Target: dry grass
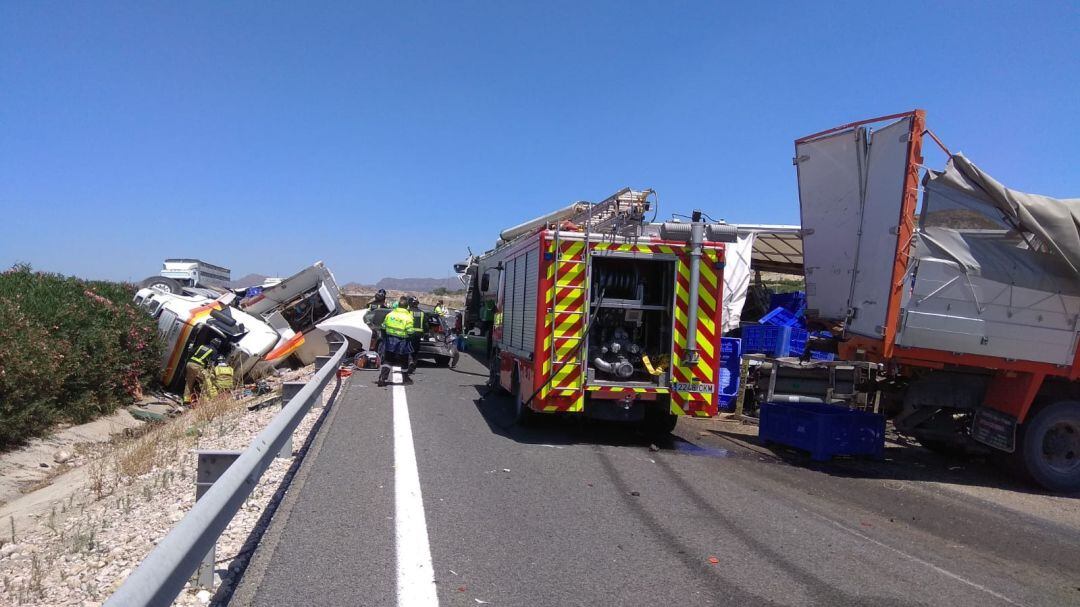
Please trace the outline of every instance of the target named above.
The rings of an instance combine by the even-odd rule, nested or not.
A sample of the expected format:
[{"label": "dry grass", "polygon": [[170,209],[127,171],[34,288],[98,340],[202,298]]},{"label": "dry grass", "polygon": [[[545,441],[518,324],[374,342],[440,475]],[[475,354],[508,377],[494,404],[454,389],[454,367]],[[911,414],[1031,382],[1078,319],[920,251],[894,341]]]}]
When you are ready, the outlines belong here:
[{"label": "dry grass", "polygon": [[199,436],[216,420],[222,425],[232,412],[244,407],[247,401],[234,399],[230,393],[221,393],[216,397],[201,402],[188,413],[155,426],[143,435],[117,449],[112,459],[113,467],[117,473],[117,480],[126,483],[183,456],[191,446],[198,443]]}]

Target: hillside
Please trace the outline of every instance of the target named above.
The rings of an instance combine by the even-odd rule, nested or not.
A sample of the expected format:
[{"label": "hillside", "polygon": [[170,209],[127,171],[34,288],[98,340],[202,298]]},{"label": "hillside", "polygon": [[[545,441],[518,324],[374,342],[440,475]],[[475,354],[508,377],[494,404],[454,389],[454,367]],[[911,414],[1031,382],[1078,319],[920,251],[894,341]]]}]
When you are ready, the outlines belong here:
[{"label": "hillside", "polygon": [[230,287],[236,289],[247,288],[260,285],[267,279],[267,276],[255,273],[252,273],[235,280],[229,282]]},{"label": "hillside", "polygon": [[449,291],[457,291],[463,288],[460,281],[455,277],[450,278],[383,278],[376,283],[375,288],[380,288],[388,290],[411,292],[431,292],[435,289],[441,287]]}]

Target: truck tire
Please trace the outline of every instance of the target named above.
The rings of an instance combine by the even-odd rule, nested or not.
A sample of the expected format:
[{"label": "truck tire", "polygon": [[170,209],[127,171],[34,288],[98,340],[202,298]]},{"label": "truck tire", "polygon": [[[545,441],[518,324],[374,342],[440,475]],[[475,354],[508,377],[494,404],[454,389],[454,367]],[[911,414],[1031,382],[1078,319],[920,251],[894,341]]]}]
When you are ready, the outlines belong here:
[{"label": "truck tire", "polygon": [[182,285],[176,280],[170,278],[159,276],[153,276],[143,280],[140,284],[142,288],[152,288],[166,293],[177,294],[182,294]]},{"label": "truck tire", "polygon": [[499,380],[499,354],[496,349],[488,360],[489,380],[490,392],[503,393],[507,393],[502,387]]},{"label": "truck tire", "polygon": [[513,380],[514,421],[517,425],[524,426],[530,426],[536,421],[538,414],[526,405],[524,401],[532,394],[523,394],[520,383],[515,372]]},{"label": "truck tire", "polygon": [[1023,470],[1032,481],[1051,491],[1058,492],[1080,492],[1080,401],[1060,401],[1039,410],[1020,427],[1016,454],[1020,457]]}]

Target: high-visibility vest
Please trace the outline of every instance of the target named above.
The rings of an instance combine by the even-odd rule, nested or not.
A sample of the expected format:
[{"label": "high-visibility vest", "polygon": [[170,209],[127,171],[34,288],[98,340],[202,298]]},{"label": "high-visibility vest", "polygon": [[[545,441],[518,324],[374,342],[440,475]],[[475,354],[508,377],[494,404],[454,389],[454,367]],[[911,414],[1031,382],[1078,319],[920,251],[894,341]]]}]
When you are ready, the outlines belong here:
[{"label": "high-visibility vest", "polygon": [[425,325],[425,319],[424,312],[420,311],[413,311],[414,321],[414,325],[412,329],[412,333],[423,333]]},{"label": "high-visibility vest", "polygon": [[440,306],[436,306],[434,309],[434,313],[441,316],[445,315],[446,311],[444,307]]},{"label": "high-visibility vest", "polygon": [[212,383],[220,390],[228,391],[234,389],[234,371],[232,367],[228,365],[219,364],[212,369]]},{"label": "high-visibility vest", "polygon": [[214,353],[213,349],[207,346],[200,346],[194,355],[191,356],[189,360],[205,367],[209,367],[210,358]]},{"label": "high-visibility vest", "polygon": [[405,338],[409,337],[413,329],[414,321],[412,313],[403,308],[394,308],[383,320],[382,327],[387,334],[399,338]]}]

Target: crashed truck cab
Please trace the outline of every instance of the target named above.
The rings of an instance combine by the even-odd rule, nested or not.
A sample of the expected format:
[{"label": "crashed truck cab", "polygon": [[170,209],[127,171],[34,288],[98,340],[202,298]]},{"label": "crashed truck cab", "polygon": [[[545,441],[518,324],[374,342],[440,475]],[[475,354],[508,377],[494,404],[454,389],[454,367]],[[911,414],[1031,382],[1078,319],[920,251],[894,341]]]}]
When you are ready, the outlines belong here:
[{"label": "crashed truck cab", "polygon": [[316,325],[340,312],[338,286],[330,270],[319,262],[275,284],[249,290],[250,296],[238,302],[236,293],[226,292],[214,298],[196,294],[176,294],[153,288],[142,288],[135,294],[134,301],[156,319],[165,347],[161,378],[166,390],[182,393],[184,378],[183,369],[188,359],[198,348],[216,338],[229,345],[227,356],[237,369],[237,375],[243,377],[253,372],[260,373],[289,361],[301,365],[313,363],[314,354],[304,349],[305,335],[316,329]]},{"label": "crashed truck cab", "polygon": [[469,298],[476,308],[493,310],[490,335],[492,345],[491,370],[497,385],[514,396],[515,418],[523,422],[543,413],[579,414],[600,419],[643,422],[653,430],[669,431],[681,415],[708,417],[717,415],[725,242],[736,238],[732,225],[702,222],[653,224],[644,220],[653,192],[625,189],[598,203],[578,203],[502,232],[498,246],[475,261],[475,271],[465,273],[471,277]]},{"label": "crashed truck cab", "polygon": [[217,299],[168,293],[145,287],[136,293],[133,302],[156,319],[164,345],[160,379],[167,392],[183,393],[185,377],[184,369],[189,358],[203,345],[207,345],[215,339],[220,340],[228,352],[227,358],[237,365],[237,376],[245,376],[278,342],[281,336],[264,322],[227,304],[228,296]]}]

